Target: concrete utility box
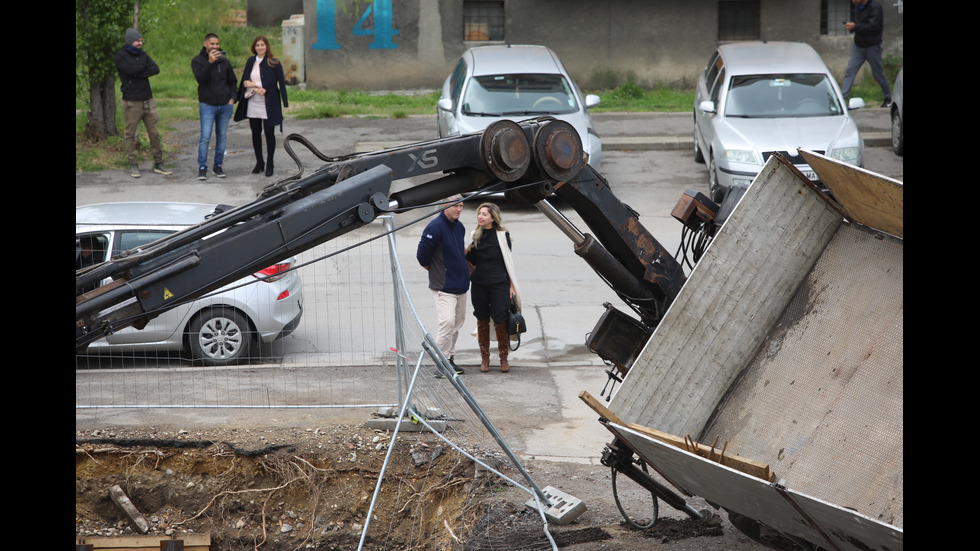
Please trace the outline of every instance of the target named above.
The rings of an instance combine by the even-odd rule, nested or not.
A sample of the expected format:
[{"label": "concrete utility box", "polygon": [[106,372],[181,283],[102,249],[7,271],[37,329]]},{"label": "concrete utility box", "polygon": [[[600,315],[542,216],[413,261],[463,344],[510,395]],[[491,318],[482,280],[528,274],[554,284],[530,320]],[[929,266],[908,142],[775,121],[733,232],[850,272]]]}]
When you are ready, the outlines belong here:
[{"label": "concrete utility box", "polygon": [[[725,508],[735,525],[760,541],[775,534],[801,539],[823,548],[845,551],[900,550],[904,547],[903,380],[904,289],[903,284],[903,183],[805,151],[801,152],[835,197],[831,200],[788,162],[774,155],[745,193],[639,355],[607,409],[617,418],[605,426],[676,487]],[[754,472],[729,466],[735,454],[765,468]]]},{"label": "concrete utility box", "polygon": [[292,15],[289,19],[282,21],[282,33],[283,51],[282,58],[286,84],[293,85],[306,82],[305,60],[304,31],[305,15]]}]

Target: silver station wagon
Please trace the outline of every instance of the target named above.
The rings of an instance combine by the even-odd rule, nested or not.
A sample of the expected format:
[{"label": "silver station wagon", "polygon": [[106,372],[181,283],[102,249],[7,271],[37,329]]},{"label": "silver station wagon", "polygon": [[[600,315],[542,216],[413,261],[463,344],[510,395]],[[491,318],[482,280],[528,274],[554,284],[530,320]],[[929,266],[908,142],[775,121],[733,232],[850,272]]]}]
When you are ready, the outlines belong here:
[{"label": "silver station wagon", "polygon": [[862,99],[853,97],[847,105],[834,78],[815,50],[807,44],[786,42],[747,42],[722,45],[713,53],[698,80],[694,109],[694,160],[709,163],[709,187],[712,199],[720,202],[733,185],[751,183],[771,155],[778,153],[792,162],[813,181],[817,176],[799,155],[797,149],[801,147],[856,166],[863,166],[864,143],[848,110],[865,106]]}]

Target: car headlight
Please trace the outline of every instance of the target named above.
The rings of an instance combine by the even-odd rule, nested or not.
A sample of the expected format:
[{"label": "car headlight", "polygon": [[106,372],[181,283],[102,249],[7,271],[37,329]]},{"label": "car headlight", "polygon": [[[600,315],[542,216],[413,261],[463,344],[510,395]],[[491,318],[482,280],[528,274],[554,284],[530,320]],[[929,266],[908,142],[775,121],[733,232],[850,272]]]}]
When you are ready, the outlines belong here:
[{"label": "car headlight", "polygon": [[749,150],[725,150],[722,155],[723,158],[728,161],[746,164],[758,164],[758,163],[753,151]]},{"label": "car headlight", "polygon": [[860,153],[860,147],[843,147],[832,150],[830,157],[841,162],[852,162],[858,160]]}]

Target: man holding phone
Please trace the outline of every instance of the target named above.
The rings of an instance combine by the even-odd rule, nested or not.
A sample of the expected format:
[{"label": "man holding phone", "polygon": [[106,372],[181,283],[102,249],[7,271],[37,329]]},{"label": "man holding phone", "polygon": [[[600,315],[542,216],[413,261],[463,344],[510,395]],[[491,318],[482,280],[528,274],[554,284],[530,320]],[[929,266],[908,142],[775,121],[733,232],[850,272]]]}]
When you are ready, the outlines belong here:
[{"label": "man holding phone", "polygon": [[851,0],[853,20],[849,22],[843,22],[847,30],[854,33],[854,40],[842,85],[842,92],[845,99],[849,98],[856,75],[866,60],[870,66],[873,76],[883,91],[884,101],[881,107],[888,107],[891,103],[891,93],[890,86],[884,72],[882,60],[883,8],[874,0]]},{"label": "man holding phone", "polygon": [[204,40],[201,52],[191,60],[191,67],[198,84],[199,110],[201,133],[198,149],[198,180],[206,180],[208,151],[212,133],[216,134],[213,173],[220,178],[225,177],[222,166],[226,145],[228,124],[232,117],[237,94],[237,78],[225,52],[221,50],[219,37],[213,33],[209,33]]}]

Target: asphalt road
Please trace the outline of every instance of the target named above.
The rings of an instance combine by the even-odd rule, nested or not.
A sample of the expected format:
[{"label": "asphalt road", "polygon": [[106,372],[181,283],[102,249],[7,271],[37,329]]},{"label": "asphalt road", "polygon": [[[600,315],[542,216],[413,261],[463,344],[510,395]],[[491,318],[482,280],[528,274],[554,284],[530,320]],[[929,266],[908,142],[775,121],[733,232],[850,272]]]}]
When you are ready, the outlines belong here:
[{"label": "asphalt road", "polygon": [[[601,371],[602,362],[584,346],[585,335],[604,312],[604,301],[621,307],[620,301],[572,251],[572,243],[533,207],[522,205],[504,205],[505,222],[515,239],[515,253],[530,329],[521,347],[511,358],[519,365],[569,368],[569,374],[539,382],[560,396],[576,397],[582,389],[597,395],[603,382]],[[693,162],[690,114],[676,114],[602,114],[595,117],[600,134],[614,144],[605,149],[602,172],[619,198],[640,214],[640,220],[672,255],[680,246],[680,224],[669,215],[676,202],[688,188],[707,193],[707,171],[705,165]],[[76,174],[76,205],[108,201],[185,201],[239,205],[253,200],[258,192],[274,179],[250,173],[253,161],[247,124],[232,123],[223,179],[211,178],[203,182],[196,180],[197,123],[183,123],[168,134],[167,146],[176,172],[168,177],[145,172],[138,180],[123,170]],[[431,139],[435,133],[435,116],[400,119],[334,119],[315,121],[286,120],[286,131],[307,137],[324,155],[337,156],[385,143],[402,143]],[[579,445],[581,438],[527,439],[527,449],[538,455],[583,458],[595,456],[593,444]],[[903,181],[903,158],[895,155],[888,146],[866,148],[866,169]],[[855,112],[863,134],[880,136],[889,126],[886,109],[868,109]],[[397,233],[398,252],[403,266],[414,267],[414,251],[422,227],[411,227]],[[409,287],[425,290],[423,271],[406,269]],[[415,300],[421,319],[436,319],[429,300]],[[296,167],[280,150],[277,177],[291,173]],[[300,156],[308,172],[323,163],[311,154]],[[586,227],[573,210],[562,208],[564,214],[581,228]],[[99,413],[95,410],[75,416],[98,424]],[[461,220],[470,227],[475,223],[475,214],[466,209]],[[510,404],[510,396],[502,396],[493,403]],[[465,356],[476,352],[461,344]],[[498,390],[504,394],[513,391],[505,386]],[[196,417],[193,411],[176,414]],[[571,407],[562,417],[580,409]],[[201,421],[217,418],[208,414]]]},{"label": "asphalt road", "polygon": [[[596,420],[596,415],[576,398],[583,389],[597,396],[605,381],[602,362],[584,347],[584,337],[603,312],[602,302],[618,304],[618,299],[572,251],[572,244],[532,206],[504,205],[505,221],[515,238],[515,255],[533,326],[520,349],[512,355],[513,373],[509,378],[466,375],[466,383],[515,452],[535,462],[540,485],[553,484],[586,501],[609,500],[607,481],[595,475],[601,450],[609,440],[609,433]],[[641,214],[641,221],[672,254],[680,243],[680,227],[669,212],[687,188],[707,193],[707,167],[693,162],[691,114],[601,114],[594,117],[605,144],[602,172],[619,198]],[[76,174],[76,205],[110,201],[186,201],[237,205],[251,201],[272,179],[249,173],[253,163],[248,125],[232,123],[225,166],[226,179],[196,180],[197,122],[186,122],[169,132],[166,147],[174,175],[161,176],[146,172],[137,180],[123,170]],[[76,409],[76,430],[89,430],[107,426],[244,427],[301,427],[322,426],[323,411],[199,409],[162,410]],[[324,155],[337,156],[391,144],[427,140],[435,137],[435,116],[400,119],[334,119],[315,121],[286,120],[285,131],[307,137]],[[903,181],[903,158],[893,154],[890,147],[876,146],[866,148],[866,169]],[[856,118],[869,143],[881,143],[889,128],[888,113],[883,108],[856,111]],[[413,227],[398,234],[398,253],[405,266],[414,266],[414,251],[421,229]],[[332,423],[362,422],[367,417],[363,410],[329,413]],[[279,148],[277,178],[293,173],[295,165]],[[428,300],[416,300],[422,319],[436,319]],[[308,172],[323,163],[310,153],[299,154]],[[421,270],[408,273],[409,285],[425,289]],[[755,544],[729,541],[717,548],[756,549]],[[462,218],[468,227],[475,223],[475,214],[467,209]],[[574,212],[561,209],[575,223],[582,224]],[[464,356],[476,354],[464,346]]]}]

